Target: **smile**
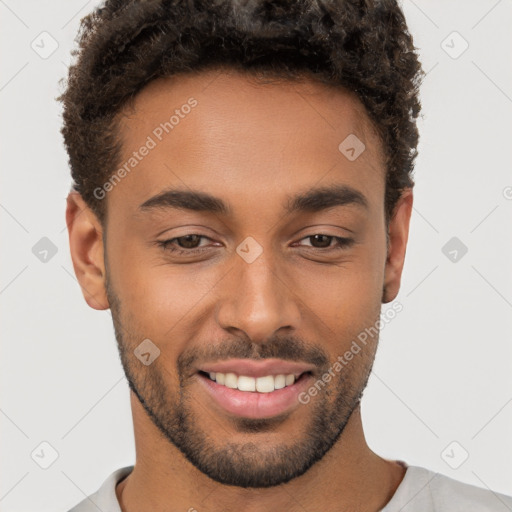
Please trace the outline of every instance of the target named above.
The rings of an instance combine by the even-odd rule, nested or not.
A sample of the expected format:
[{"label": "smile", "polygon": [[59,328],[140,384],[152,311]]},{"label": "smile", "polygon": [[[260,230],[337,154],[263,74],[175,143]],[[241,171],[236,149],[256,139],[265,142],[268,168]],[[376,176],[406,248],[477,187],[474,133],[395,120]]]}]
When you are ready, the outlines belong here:
[{"label": "smile", "polygon": [[241,391],[268,393],[292,385],[302,375],[287,374],[269,375],[257,378],[249,376],[243,375],[238,376],[234,373],[209,372],[208,377],[219,384],[232,389],[237,389]]},{"label": "smile", "polygon": [[244,375],[238,375],[232,372],[225,373],[217,372],[204,372],[200,371],[196,374],[203,388],[213,400],[214,404],[224,412],[236,416],[248,418],[268,418],[291,411],[300,404],[298,397],[301,392],[307,388],[312,377],[311,371],[305,372],[298,375],[290,374],[265,375],[257,378]]}]

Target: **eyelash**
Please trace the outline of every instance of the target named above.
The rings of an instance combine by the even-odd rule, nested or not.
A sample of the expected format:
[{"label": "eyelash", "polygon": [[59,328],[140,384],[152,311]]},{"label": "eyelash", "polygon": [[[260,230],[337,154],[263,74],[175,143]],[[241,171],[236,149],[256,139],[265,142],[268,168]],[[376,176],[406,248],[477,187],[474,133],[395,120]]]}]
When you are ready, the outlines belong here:
[{"label": "eyelash", "polygon": [[[157,242],[157,244],[165,250],[177,255],[195,255],[203,252],[208,247],[204,247],[189,249],[178,248],[172,247],[173,242],[181,238],[194,235],[201,237],[199,238],[211,240],[209,239],[211,238],[193,233],[171,239]],[[339,250],[343,250],[354,244],[354,240],[349,238],[339,237],[332,235],[326,235],[322,233],[315,233],[315,234],[304,237],[301,240],[307,239],[317,235],[326,236],[336,241],[336,246],[325,248],[317,248],[311,247],[312,249],[316,249],[322,251]]]}]

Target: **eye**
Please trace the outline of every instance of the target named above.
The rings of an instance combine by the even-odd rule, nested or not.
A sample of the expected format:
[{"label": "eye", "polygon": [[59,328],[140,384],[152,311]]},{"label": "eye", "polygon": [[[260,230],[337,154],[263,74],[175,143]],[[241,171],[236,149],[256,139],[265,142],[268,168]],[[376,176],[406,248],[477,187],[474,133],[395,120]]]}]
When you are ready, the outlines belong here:
[{"label": "eye", "polygon": [[[318,249],[327,249],[342,250],[354,244],[354,240],[353,239],[341,237],[337,237],[332,235],[320,234],[315,234],[304,238],[301,240],[309,240],[312,242],[310,246],[306,245],[306,247],[310,247]],[[334,239],[335,245],[331,247],[331,243]]]},{"label": "eye", "polygon": [[[165,250],[177,255],[196,255],[208,249],[208,246],[200,246],[201,239],[208,240],[212,240],[204,235],[194,234],[188,234],[182,236],[156,242]],[[305,245],[305,247],[327,251],[332,250],[342,250],[354,244],[353,239],[323,234],[314,234],[301,239],[304,240],[309,240],[312,245]],[[334,241],[334,245],[330,244]]]},{"label": "eye", "polygon": [[[199,246],[198,245],[201,239],[210,240],[208,237],[196,234],[188,234],[183,236],[167,240],[157,242],[159,246],[163,247],[167,251],[180,255],[184,254],[188,255],[200,253],[207,248]],[[177,242],[179,246],[175,246]]]}]

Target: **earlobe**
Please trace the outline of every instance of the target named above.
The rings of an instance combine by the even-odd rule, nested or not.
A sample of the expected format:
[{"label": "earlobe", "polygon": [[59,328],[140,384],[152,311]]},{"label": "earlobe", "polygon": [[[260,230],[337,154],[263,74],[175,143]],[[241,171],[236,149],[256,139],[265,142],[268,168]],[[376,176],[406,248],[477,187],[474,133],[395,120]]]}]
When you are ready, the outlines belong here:
[{"label": "earlobe", "polygon": [[75,273],[82,290],[83,295],[88,305],[93,309],[102,310],[109,308],[105,286],[105,272],[103,238],[103,229],[97,217],[87,205],[78,192],[72,191],[67,196],[66,221],[68,230],[71,256]]},{"label": "earlobe", "polygon": [[400,287],[402,273],[404,264],[409,231],[410,219],[412,211],[413,199],[413,193],[412,188],[406,188],[403,192],[395,207],[394,213],[389,223],[388,235],[389,239],[389,243],[385,269],[385,274],[382,298],[381,303],[388,303],[394,300],[398,294]]}]

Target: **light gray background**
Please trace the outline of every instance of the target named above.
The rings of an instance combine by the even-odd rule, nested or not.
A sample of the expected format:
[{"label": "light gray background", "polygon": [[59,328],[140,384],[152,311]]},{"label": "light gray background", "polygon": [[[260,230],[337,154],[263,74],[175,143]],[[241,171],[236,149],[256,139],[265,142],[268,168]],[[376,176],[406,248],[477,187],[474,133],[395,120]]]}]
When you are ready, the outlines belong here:
[{"label": "light gray background", "polygon": [[[423,116],[419,123],[421,139],[415,174],[415,203],[401,291],[397,299],[405,309],[383,329],[375,367],[363,400],[363,420],[369,446],[382,456],[421,465],[463,481],[512,495],[512,314],[512,232],[511,113],[512,109],[511,26],[512,6],[510,0],[406,1],[402,5],[427,75],[422,90]],[[65,198],[71,183],[60,132],[59,79],[65,76],[79,20],[98,2],[78,0],[28,1],[0,0],[1,73],[0,78],[1,126],[0,218],[2,230],[0,290],[2,348],[1,367],[1,443],[0,511],[65,510],[96,490],[111,471],[134,462],[133,436],[127,386],[117,354],[110,312],[89,309],[73,273],[64,218]],[[31,251],[42,237],[50,238],[58,252],[44,264]],[[453,263],[441,250],[454,235],[468,248],[467,254]],[[46,440],[60,455],[48,469],[42,469],[30,455],[34,451],[48,458],[50,451],[39,446]],[[52,49],[44,30],[59,43],[56,51],[44,60],[30,45]],[[451,57],[463,47],[456,30],[470,45],[458,58]],[[470,456],[458,469],[450,468],[465,454]]]}]

